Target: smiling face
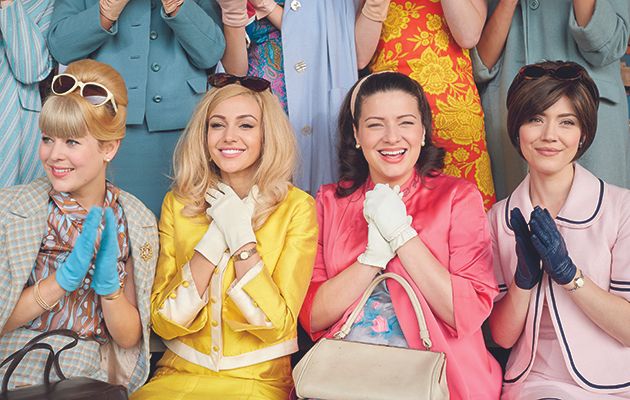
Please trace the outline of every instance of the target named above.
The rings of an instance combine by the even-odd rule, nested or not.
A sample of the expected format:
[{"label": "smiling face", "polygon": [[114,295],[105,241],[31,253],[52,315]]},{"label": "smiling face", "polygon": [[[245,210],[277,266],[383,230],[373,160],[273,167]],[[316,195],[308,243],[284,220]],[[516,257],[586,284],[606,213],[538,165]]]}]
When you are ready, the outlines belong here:
[{"label": "smiling face", "polygon": [[558,101],[538,115],[533,116],[522,125],[519,130],[519,137],[520,149],[529,166],[530,172],[549,176],[572,171],[572,162],[576,155],[582,134],[580,125],[572,104],[567,97],[561,97]]},{"label": "smiling face", "polygon": [[355,139],[361,146],[364,156],[368,163],[370,176],[375,183],[387,183],[391,185],[403,185],[412,175],[420,153],[425,131],[416,99],[408,93],[398,90],[383,92],[378,92],[364,99],[361,108],[361,114],[358,119],[358,126],[355,130]]},{"label": "smiling face", "polygon": [[220,169],[222,179],[228,183],[237,180],[241,182],[251,182],[256,171],[261,154],[263,134],[262,129],[262,111],[256,99],[249,95],[237,95],[219,103],[210,113],[208,120],[207,145],[212,160]]},{"label": "smiling face", "polygon": [[56,191],[68,193],[80,203],[84,208],[88,208],[92,205],[102,203],[105,189],[105,181],[107,161],[113,158],[119,145],[119,141],[112,141],[101,144],[90,134],[77,138],[62,138],[50,136],[43,133],[39,149],[39,156],[49,180]]}]

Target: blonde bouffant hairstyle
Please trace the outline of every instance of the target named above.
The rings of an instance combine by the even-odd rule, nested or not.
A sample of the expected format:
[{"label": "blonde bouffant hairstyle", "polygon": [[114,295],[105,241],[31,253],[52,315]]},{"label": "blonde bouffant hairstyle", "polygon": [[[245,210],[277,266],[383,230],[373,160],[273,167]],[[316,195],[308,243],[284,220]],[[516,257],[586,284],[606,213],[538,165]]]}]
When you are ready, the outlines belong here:
[{"label": "blonde bouffant hairstyle", "polygon": [[101,143],[124,138],[126,121],[128,100],[126,86],[123,78],[115,69],[108,65],[91,59],[85,59],[70,63],[63,73],[72,75],[82,83],[93,82],[98,83],[104,86],[113,94],[117,107],[116,113],[110,101],[101,106],[95,106],[86,99],[82,97],[78,88],[70,93],[63,95],[57,95],[51,92],[44,103],[40,116],[39,125],[41,131],[46,135],[57,138],[65,139],[85,137],[89,133]]},{"label": "blonde bouffant hairstyle", "polygon": [[221,88],[214,88],[207,93],[197,106],[189,123],[179,140],[175,149],[173,158],[174,172],[173,191],[176,197],[184,203],[183,216],[194,217],[203,214],[208,206],[204,197],[206,190],[217,186],[221,179],[220,170],[212,161],[208,148],[207,137],[209,117],[218,104],[237,96],[251,96],[260,107],[262,118],[262,147],[257,169],[252,182],[260,188],[252,221],[254,229],[260,228],[269,216],[286,197],[296,165],[297,146],[293,131],[285,113],[275,96],[268,90],[256,92],[237,84],[231,84]]}]

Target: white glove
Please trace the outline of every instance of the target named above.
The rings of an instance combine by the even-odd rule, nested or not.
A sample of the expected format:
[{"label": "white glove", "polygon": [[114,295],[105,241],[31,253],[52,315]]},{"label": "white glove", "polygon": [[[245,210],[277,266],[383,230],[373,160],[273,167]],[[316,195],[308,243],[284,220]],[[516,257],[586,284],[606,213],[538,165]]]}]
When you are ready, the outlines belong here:
[{"label": "white glove", "polygon": [[232,27],[244,27],[247,23],[248,19],[247,14],[247,0],[217,0],[217,2],[221,8],[222,12],[222,18],[223,24]]},{"label": "white glove", "polygon": [[[232,255],[244,245],[250,243],[256,243],[256,239],[251,222],[253,214],[253,207],[247,205],[245,201],[240,199],[230,186],[223,183],[218,183],[217,189],[209,188],[206,193],[205,199],[211,205],[207,211],[223,235],[228,248]],[[250,192],[254,204],[257,194],[257,188]]]},{"label": "white glove", "polygon": [[412,218],[407,215],[406,207],[403,201],[399,186],[395,186],[392,190],[387,184],[377,184],[374,189],[366,193],[363,212],[366,220],[371,220],[376,226],[383,237],[389,244],[391,248],[394,252],[409,240],[418,235],[417,233],[411,226]]},{"label": "white glove", "polygon": [[366,0],[366,1],[362,9],[362,14],[369,19],[376,22],[383,22],[386,20],[389,8],[390,0]]},{"label": "white glove", "polygon": [[194,250],[201,254],[203,256],[215,266],[217,266],[222,256],[227,249],[227,245],[223,236],[223,235],[214,221],[212,221],[202,239],[199,241]]},{"label": "white glove", "polygon": [[391,248],[388,242],[383,237],[376,226],[372,221],[368,220],[368,241],[366,249],[362,254],[358,256],[357,261],[362,264],[371,266],[378,267],[384,270],[387,266],[388,262],[395,256],[395,252]]}]

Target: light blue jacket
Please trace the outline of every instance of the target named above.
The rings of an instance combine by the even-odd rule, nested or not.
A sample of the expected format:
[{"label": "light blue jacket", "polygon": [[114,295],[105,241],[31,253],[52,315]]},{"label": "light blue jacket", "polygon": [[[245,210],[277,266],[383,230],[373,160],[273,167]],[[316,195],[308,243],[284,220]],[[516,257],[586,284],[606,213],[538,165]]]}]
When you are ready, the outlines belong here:
[{"label": "light blue jacket", "polygon": [[338,164],[336,155],[337,137],[337,118],[342,101],[349,89],[357,81],[357,69],[354,30],[356,10],[356,0],[300,0],[285,2],[282,26],[282,38],[285,78],[289,118],[294,129],[301,153],[299,157],[301,164],[295,178],[295,185],[314,195],[321,184],[336,182]]},{"label": "light blue jacket", "polygon": [[[595,141],[579,162],[597,176],[609,183],[630,188],[630,137],[626,97],[620,75],[619,61],[626,50],[630,27],[630,2],[626,0],[598,0],[591,21],[584,27],[579,27],[575,19],[572,0],[521,0],[514,13],[503,55],[490,71],[481,61],[476,51],[471,52],[476,81],[479,86],[485,117],[487,139],[498,200],[504,198],[516,188],[526,175],[526,165],[511,144],[507,132],[507,115],[506,100],[508,88],[521,66],[543,60],[568,60],[576,62],[585,67],[598,86],[601,98],[598,117],[598,128]],[[490,0],[490,16],[499,0]]]},{"label": "light blue jacket", "polygon": [[108,32],[99,25],[99,0],[58,0],[55,5],[49,36],[49,49],[55,59],[64,64],[83,58],[91,58],[111,65],[121,73],[127,85],[129,96],[127,125],[143,124],[145,117],[149,131],[179,130],[185,127],[198,101],[206,91],[208,70],[217,64],[223,54],[225,46],[217,5],[214,0],[185,0],[175,17],[165,16],[160,0],[130,0],[117,21]]}]

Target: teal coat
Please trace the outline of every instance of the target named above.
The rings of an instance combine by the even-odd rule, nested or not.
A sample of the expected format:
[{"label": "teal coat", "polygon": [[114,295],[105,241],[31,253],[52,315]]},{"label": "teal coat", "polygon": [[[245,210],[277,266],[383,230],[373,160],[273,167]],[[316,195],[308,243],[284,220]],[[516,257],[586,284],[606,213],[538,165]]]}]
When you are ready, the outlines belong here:
[{"label": "teal coat", "polygon": [[99,25],[99,0],[56,0],[48,39],[49,51],[58,62],[65,64],[83,58],[90,58],[109,64],[121,73],[127,85],[129,96],[127,125],[141,125],[146,120],[149,131],[181,130],[185,127],[196,104],[206,91],[207,71],[218,63],[223,54],[225,46],[218,9],[214,0],[185,0],[177,15],[171,18],[164,14],[160,0],[130,0],[117,21],[108,32]]},{"label": "teal coat", "polygon": [[[630,3],[626,0],[598,0],[591,21],[584,29],[577,25],[573,11],[572,0],[521,0],[514,13],[504,52],[495,66],[490,70],[483,64],[475,51],[471,52],[476,80],[479,86],[485,117],[487,139],[498,200],[504,198],[515,189],[527,174],[526,165],[511,144],[507,132],[507,115],[506,100],[508,88],[521,66],[543,60],[573,60],[585,67],[598,86],[601,98],[599,110],[597,135],[591,147],[578,162],[607,182],[630,189],[630,134],[628,124],[628,107],[620,74],[619,60],[626,51],[630,26]],[[490,0],[490,16],[499,0]]]}]

